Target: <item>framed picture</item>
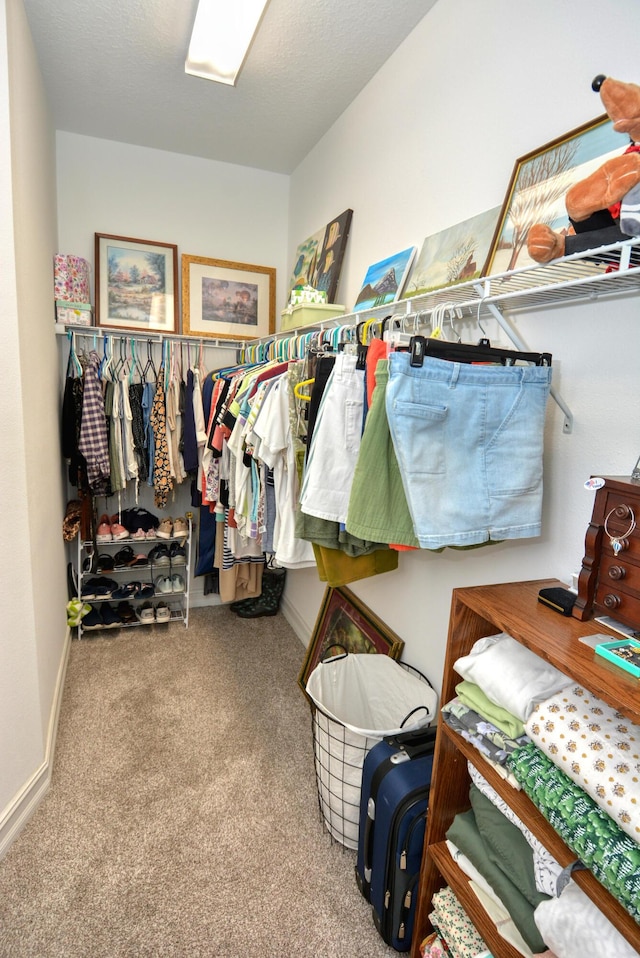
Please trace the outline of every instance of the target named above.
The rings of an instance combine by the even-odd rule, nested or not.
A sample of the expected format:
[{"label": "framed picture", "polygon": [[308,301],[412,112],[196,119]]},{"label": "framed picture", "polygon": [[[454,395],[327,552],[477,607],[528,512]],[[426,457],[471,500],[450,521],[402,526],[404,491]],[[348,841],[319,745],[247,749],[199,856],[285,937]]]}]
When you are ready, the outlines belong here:
[{"label": "framed picture", "polygon": [[352,210],[348,209],[332,220],[322,229],[313,234],[297,247],[296,260],[290,280],[289,293],[294,287],[308,285],[327,292],[327,303],[335,303],[335,299],[353,214]]},{"label": "framed picture", "polygon": [[408,298],[476,279],[481,275],[489,252],[500,209],[496,207],[425,238],[418,256],[414,262],[409,279],[400,298]]},{"label": "framed picture", "polygon": [[96,325],[150,332],[177,333],[178,311],[178,273],[176,245],[112,235],[95,233],[95,307]]},{"label": "framed picture", "polygon": [[182,254],[182,291],[183,333],[197,336],[239,340],[259,338],[267,336],[275,331],[275,296],[276,268],[213,259]]},{"label": "framed picture", "polygon": [[533,224],[542,223],[559,232],[568,232],[570,225],[565,205],[566,193],[570,186],[590,175],[610,156],[622,152],[628,144],[628,136],[615,132],[608,116],[604,115],[583,125],[518,159],[515,164],[490,249],[484,275],[494,275],[530,265],[539,266],[529,257],[526,245],[527,234]]},{"label": "framed picture", "polygon": [[328,587],[325,592],[312,635],[297,682],[306,695],[307,679],[318,663],[335,655],[345,653],[374,653],[385,654],[398,661],[405,643],[394,633],[346,587],[334,588]]},{"label": "framed picture", "polygon": [[416,247],[412,246],[374,264],[369,267],[365,275],[362,287],[354,305],[354,311],[364,310],[396,301],[400,296],[410,270],[415,255]]}]

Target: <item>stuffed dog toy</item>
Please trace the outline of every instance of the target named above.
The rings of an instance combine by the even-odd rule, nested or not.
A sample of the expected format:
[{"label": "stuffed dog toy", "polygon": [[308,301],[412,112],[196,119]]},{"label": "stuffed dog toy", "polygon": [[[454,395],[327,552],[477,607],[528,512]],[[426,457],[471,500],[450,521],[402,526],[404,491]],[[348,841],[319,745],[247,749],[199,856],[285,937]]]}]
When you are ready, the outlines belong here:
[{"label": "stuffed dog toy", "polygon": [[592,90],[598,92],[615,131],[628,134],[632,143],[623,154],[609,159],[587,178],[575,184],[567,191],[565,202],[572,228],[568,234],[557,233],[544,223],[531,226],[527,238],[527,246],[530,257],[536,262],[545,263],[562,256],[625,240],[640,235],[640,86],[599,75],[592,81]]}]

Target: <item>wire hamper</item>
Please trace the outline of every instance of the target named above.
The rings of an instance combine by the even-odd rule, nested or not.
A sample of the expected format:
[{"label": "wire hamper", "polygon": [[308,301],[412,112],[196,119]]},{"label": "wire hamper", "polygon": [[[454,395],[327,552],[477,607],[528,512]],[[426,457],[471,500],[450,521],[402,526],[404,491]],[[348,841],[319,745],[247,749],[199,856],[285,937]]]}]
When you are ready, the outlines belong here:
[{"label": "wire hamper", "polygon": [[[361,728],[334,714],[314,693],[312,674],[307,685],[311,700],[311,719],[315,770],[319,809],[324,824],[332,838],[344,846],[354,850],[358,847],[362,771],[365,758],[371,748],[385,736],[403,729],[431,724],[436,712],[437,696],[428,679],[418,670],[406,663],[399,663],[384,656],[365,654],[352,654],[347,658],[363,660],[384,658],[396,668],[411,676],[410,685],[412,694],[408,710],[401,701],[395,703],[395,728]],[[348,656],[340,655],[320,664],[317,668],[338,667]],[[389,702],[384,702],[385,718],[389,717]],[[351,701],[357,701],[357,693]]]}]

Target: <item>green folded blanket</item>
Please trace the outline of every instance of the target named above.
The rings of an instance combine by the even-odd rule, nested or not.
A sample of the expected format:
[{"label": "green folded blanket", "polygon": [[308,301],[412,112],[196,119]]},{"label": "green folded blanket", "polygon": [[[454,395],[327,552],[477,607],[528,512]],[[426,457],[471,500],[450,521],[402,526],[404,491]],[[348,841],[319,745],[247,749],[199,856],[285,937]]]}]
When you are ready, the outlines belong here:
[{"label": "green folded blanket", "polygon": [[463,680],[455,688],[456,693],[461,701],[470,708],[488,720],[512,739],[516,739],[524,734],[524,724],[520,719],[502,707],[494,703],[489,699],[478,685],[468,680]]},{"label": "green folded blanket", "polygon": [[508,757],[507,765],[532,801],[576,855],[593,873],[596,877],[621,903],[634,918],[640,922],[640,845],[622,831],[611,817],[605,812],[576,784],[563,772],[532,742],[519,748]]}]

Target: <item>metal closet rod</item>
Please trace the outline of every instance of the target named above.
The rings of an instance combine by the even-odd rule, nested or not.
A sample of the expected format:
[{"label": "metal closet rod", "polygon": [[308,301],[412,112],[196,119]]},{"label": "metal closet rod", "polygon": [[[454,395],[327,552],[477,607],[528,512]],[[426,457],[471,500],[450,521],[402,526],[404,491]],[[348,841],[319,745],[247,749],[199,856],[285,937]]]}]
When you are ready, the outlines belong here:
[{"label": "metal closet rod", "polygon": [[113,339],[133,340],[137,342],[148,342],[160,344],[166,341],[173,341],[216,348],[239,349],[245,344],[244,340],[189,336],[175,333],[142,333],[128,329],[121,329],[109,327],[64,325],[58,327],[63,332],[70,332],[74,335],[93,339],[97,342],[107,336]]}]

